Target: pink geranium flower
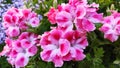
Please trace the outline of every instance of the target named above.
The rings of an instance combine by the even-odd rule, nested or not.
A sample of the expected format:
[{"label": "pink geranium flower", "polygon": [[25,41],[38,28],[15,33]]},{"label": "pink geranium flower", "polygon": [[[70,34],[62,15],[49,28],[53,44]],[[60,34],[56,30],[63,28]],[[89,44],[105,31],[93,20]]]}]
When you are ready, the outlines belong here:
[{"label": "pink geranium flower", "polygon": [[19,27],[10,27],[6,30],[6,34],[10,37],[15,37],[20,35],[20,31]]},{"label": "pink geranium flower", "polygon": [[[116,41],[117,40],[119,35],[120,35],[120,16],[116,16],[116,13],[114,14],[114,13],[110,15],[112,16],[108,16],[104,18],[104,21],[102,27],[100,28],[100,32],[101,30],[104,34],[104,38],[105,38],[111,41],[112,42]],[[119,15],[119,14],[118,13],[118,15]]]},{"label": "pink geranium flower", "polygon": [[43,50],[41,53],[41,58],[44,60],[50,62],[48,61],[53,61],[56,67],[61,67],[63,64],[62,56],[65,56],[69,51],[70,45],[68,41],[69,40],[63,39],[61,39],[62,35],[62,31],[60,30],[55,29],[49,32],[51,33],[47,33],[47,36],[45,32],[45,35],[43,35],[43,39],[42,37],[40,43],[44,45],[41,45],[41,46]]},{"label": "pink geranium flower", "polygon": [[[83,53],[85,48],[88,46],[87,38],[86,37],[86,33],[92,31],[94,31],[96,28],[94,23],[99,23],[103,21],[103,14],[101,14],[97,13],[97,12],[99,5],[94,3],[90,4],[91,5],[87,4],[87,0],[69,0],[69,3],[62,3],[60,6],[59,4],[55,10],[55,8],[51,8],[48,13],[47,15],[48,19],[51,23],[52,24],[57,24],[57,27],[54,27],[51,31],[47,32],[44,33],[41,37],[40,43],[41,47],[43,50],[40,55],[41,55],[42,60],[49,62],[53,62],[55,65],[55,67],[61,67],[63,65],[64,61],[68,61],[72,60],[79,61],[84,59],[85,57],[84,53]],[[118,28],[117,30],[119,30]]]},{"label": "pink geranium flower", "polygon": [[[95,24],[93,23],[99,23],[103,21],[103,14],[101,13],[102,14],[97,13],[97,12],[99,5],[94,3],[93,3],[89,5],[86,0],[69,0],[69,3],[65,4],[65,3],[60,4],[62,5],[58,5],[57,9],[53,8],[51,8],[47,15],[48,19],[51,23],[51,24],[55,24],[59,25],[57,27],[66,31],[69,30],[73,30],[77,28],[79,31],[87,32],[94,31],[95,29]],[[81,20],[83,21],[80,21]]]},{"label": "pink geranium flower", "polygon": [[3,23],[4,21],[3,26],[4,27],[7,35],[11,37],[15,37],[21,34],[19,33],[24,30],[26,30],[30,27],[28,26],[34,27],[38,27],[39,25],[39,19],[36,13],[31,11],[30,9],[22,9],[12,8],[10,9],[5,13],[3,17]]},{"label": "pink geranium flower", "polygon": [[44,33],[41,37],[40,44],[43,50],[40,54],[40,55],[42,59],[43,60],[48,62],[52,62],[51,61],[55,64],[55,67],[61,67],[63,65],[64,61],[76,60],[77,61],[82,60],[86,57],[85,56],[83,52],[83,48],[84,50],[88,44],[86,36],[86,34],[81,33],[77,31],[71,31],[65,32],[59,29],[56,28],[54,29],[49,32]]},{"label": "pink geranium flower", "polygon": [[6,56],[9,63],[14,66],[14,64],[16,68],[18,68],[23,67],[27,65],[30,57],[35,55],[36,54],[38,49],[37,48],[37,44],[39,43],[38,40],[38,35],[34,34],[35,33],[23,32],[19,37],[18,39],[13,40],[9,38],[6,38],[5,42],[6,44],[4,47],[3,51],[0,53],[0,56]]}]

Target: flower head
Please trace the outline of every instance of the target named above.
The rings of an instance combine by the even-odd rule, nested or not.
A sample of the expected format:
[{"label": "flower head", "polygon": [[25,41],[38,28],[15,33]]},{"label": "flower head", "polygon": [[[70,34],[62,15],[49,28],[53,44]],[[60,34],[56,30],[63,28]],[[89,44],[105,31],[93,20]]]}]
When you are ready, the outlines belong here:
[{"label": "flower head", "polygon": [[0,54],[0,56],[6,56],[8,61],[11,65],[15,65],[16,68],[19,67],[23,67],[27,65],[30,57],[35,55],[37,53],[37,49],[38,50],[36,45],[38,44],[38,35],[37,35],[33,33],[23,32],[19,37],[19,38],[15,40],[9,39],[11,38],[6,38],[5,41],[6,45],[5,45],[3,50]]},{"label": "flower head", "polygon": [[83,52],[83,51],[86,47],[88,44],[86,36],[86,34],[81,33],[77,31],[71,31],[65,32],[62,30],[58,29],[54,29],[49,32],[44,33],[41,37],[40,43],[41,47],[43,50],[40,54],[41,54],[42,61],[43,60],[48,62],[52,62],[51,61],[55,64],[55,67],[61,67],[63,65],[64,61],[77,60],[75,61],[83,60],[85,57],[84,53]]},{"label": "flower head", "polygon": [[111,41],[112,42],[116,41],[117,40],[119,35],[120,35],[120,18],[119,13],[115,12],[116,13],[112,13],[111,15],[104,18],[104,22],[101,24],[103,24],[101,28],[100,27],[100,32],[101,30],[104,34],[104,38],[105,38]]},{"label": "flower head", "polygon": [[[69,0],[69,3],[65,4],[65,3],[60,4],[62,5],[58,5],[57,9],[56,9],[52,7],[47,14],[48,19],[51,23],[52,24],[57,24],[59,28],[66,28],[66,30],[64,31],[69,30],[67,29],[68,27],[70,31],[71,30],[74,30],[75,28],[81,32],[88,32],[93,31],[95,30],[95,26],[94,23],[99,23],[103,21],[103,14],[98,14],[97,12],[99,5],[94,3],[93,3],[89,5],[86,0]],[[73,26],[72,28],[69,28],[69,27]]]}]

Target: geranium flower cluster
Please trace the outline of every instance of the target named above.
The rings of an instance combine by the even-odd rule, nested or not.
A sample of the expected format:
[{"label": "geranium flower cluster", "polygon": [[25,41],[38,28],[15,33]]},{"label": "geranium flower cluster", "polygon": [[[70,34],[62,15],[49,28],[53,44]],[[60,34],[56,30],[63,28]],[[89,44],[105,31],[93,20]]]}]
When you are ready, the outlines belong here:
[{"label": "geranium flower cluster", "polygon": [[112,42],[116,41],[119,37],[120,35],[120,13],[119,13],[116,11],[110,11],[112,12],[110,16],[105,17],[103,23],[101,24],[103,24],[101,28],[100,27],[100,32],[101,30],[104,34],[104,38],[105,38],[111,41]]},{"label": "geranium flower cluster", "polygon": [[62,61],[69,61],[73,60],[78,61],[82,60],[86,57],[85,56],[83,52],[83,48],[84,50],[88,44],[86,36],[86,34],[81,33],[75,30],[71,31],[64,32],[63,30],[58,29],[54,29],[49,32],[46,32],[42,35],[40,43],[41,44],[41,48],[44,50],[41,52],[41,56],[42,60],[49,62],[51,62],[52,61],[55,65],[55,67],[60,67],[62,66],[64,62]]},{"label": "geranium flower cluster", "polygon": [[9,9],[13,7],[18,8],[20,8],[24,6],[24,1],[22,0],[11,0],[11,4],[10,2],[9,4],[7,0],[0,0],[0,23],[2,23],[2,17],[5,12]]},{"label": "geranium flower cluster", "polygon": [[3,26],[5,29],[6,34],[7,36],[5,40],[5,44],[6,44],[3,49],[3,50],[0,54],[0,56],[6,56],[9,63],[17,68],[23,67],[27,65],[30,57],[34,56],[37,52],[37,44],[39,43],[38,39],[38,35],[30,32],[26,32],[27,29],[29,29],[29,27],[37,27],[39,24],[39,19],[36,13],[31,11],[30,9],[22,9],[13,8],[9,9],[4,15],[3,20]]},{"label": "geranium flower cluster", "polygon": [[13,9],[9,9],[4,15],[3,20],[4,21],[3,26],[6,30],[7,31],[5,31],[8,36],[11,37],[16,37],[20,35],[20,31],[21,32],[28,29],[30,27],[35,27],[39,26],[39,19],[36,13],[33,12],[29,9],[21,9],[11,8]]},{"label": "geranium flower cluster", "polygon": [[40,43],[41,47],[43,50],[40,55],[42,59],[43,60],[49,62],[53,62],[55,65],[55,67],[61,67],[63,65],[64,61],[71,61],[71,60],[75,61],[79,61],[84,59],[85,57],[84,50],[88,44],[87,38],[86,36],[87,32],[94,31],[96,29],[94,23],[98,23],[102,21],[103,19],[103,15],[96,12],[98,10],[98,6],[100,6],[94,3],[89,5],[88,5],[86,0],[69,0],[69,3],[65,4],[65,3],[62,4],[57,6],[57,9],[56,9],[52,7],[47,14],[48,19],[51,23],[52,24],[57,24],[57,27],[52,28],[52,30],[48,32],[45,32],[41,37]]},{"label": "geranium flower cluster", "polygon": [[4,29],[2,25],[2,18],[3,14],[10,8],[12,7],[21,8],[19,7],[23,6],[23,1],[21,0],[11,0],[11,3],[7,3],[7,0],[0,0],[0,44],[2,44],[4,42],[6,34],[5,36],[5,34]]},{"label": "geranium flower cluster", "polygon": [[98,23],[102,21],[103,20],[103,16],[102,12],[101,14],[99,14],[96,12],[98,9],[99,5],[94,3],[89,5],[88,5],[86,0],[69,0],[69,3],[65,4],[64,3],[60,5],[58,5],[57,9],[56,9],[52,7],[49,11],[47,15],[48,19],[51,23],[52,24],[57,24],[59,29],[60,28],[67,30],[73,30],[73,28],[74,28],[82,32],[87,32],[95,30],[95,26],[94,23]]}]

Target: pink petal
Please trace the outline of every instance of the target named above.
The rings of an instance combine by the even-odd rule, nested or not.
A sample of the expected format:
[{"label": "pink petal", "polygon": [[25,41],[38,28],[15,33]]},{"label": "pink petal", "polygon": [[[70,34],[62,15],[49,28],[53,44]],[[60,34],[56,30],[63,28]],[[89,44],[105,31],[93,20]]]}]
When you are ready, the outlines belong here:
[{"label": "pink petal", "polygon": [[81,19],[86,15],[86,11],[85,7],[81,6],[80,4],[78,7],[77,5],[77,8],[75,12],[76,13],[76,17],[79,19]]},{"label": "pink petal", "polygon": [[18,67],[16,66],[20,67],[23,67],[27,65],[29,60],[30,59],[23,54],[24,53],[19,53],[17,56],[16,60],[15,61],[15,66]]},{"label": "pink petal", "polygon": [[106,38],[112,42],[116,41],[118,38],[118,36],[114,34],[106,34],[105,33],[104,38]]},{"label": "pink petal", "polygon": [[56,18],[55,17],[57,24],[58,22],[58,26],[64,27],[68,25],[71,25],[72,24],[71,20],[72,22],[72,17],[70,13],[64,11],[60,11],[62,12],[57,13]]},{"label": "pink petal", "polygon": [[8,28],[6,34],[11,37],[15,37],[19,35],[20,34],[20,30],[19,27],[9,27],[9,30]]},{"label": "pink petal", "polygon": [[29,34],[28,32],[23,32],[19,37],[20,40],[25,39],[27,39]]},{"label": "pink petal", "polygon": [[49,34],[50,33],[46,32],[41,36],[40,45],[44,46],[42,45],[47,45],[51,43],[49,39],[48,41]]},{"label": "pink petal", "polygon": [[47,50],[52,50],[57,49],[57,45],[51,44],[49,44],[45,46],[41,46],[42,49]]},{"label": "pink petal", "polygon": [[22,47],[21,44],[20,40],[16,40],[14,43],[14,46],[17,48],[21,48]]},{"label": "pink petal", "polygon": [[13,42],[13,45],[17,52],[22,52],[23,48],[22,50],[21,40],[17,40]]},{"label": "pink petal", "polygon": [[25,9],[23,10],[22,11],[23,15],[26,17],[28,17],[31,11],[30,9]]},{"label": "pink petal", "polygon": [[76,43],[79,47],[80,45],[80,49],[82,46],[83,49],[87,48],[85,47],[88,46],[88,42],[86,37],[83,37],[79,39],[76,41]]},{"label": "pink petal", "polygon": [[29,24],[33,27],[35,27],[39,26],[39,19],[36,17],[35,17],[31,19]]},{"label": "pink petal", "polygon": [[10,52],[11,49],[7,46],[4,46],[3,50],[2,51],[1,53],[0,51],[0,57],[5,55],[9,52]]},{"label": "pink petal", "polygon": [[100,28],[98,29],[104,33],[109,33],[107,32],[111,29],[110,25],[106,24],[105,24]]},{"label": "pink petal", "polygon": [[58,44],[58,40],[60,39],[62,35],[62,31],[60,30],[55,29],[50,32],[50,36],[48,37],[48,41],[49,39],[52,43],[57,44]]},{"label": "pink petal", "polygon": [[120,34],[120,25],[116,26],[116,32],[119,36]]},{"label": "pink petal", "polygon": [[37,53],[37,49],[38,50],[36,46],[33,46],[29,48],[27,52],[28,52],[29,56],[33,56]]},{"label": "pink petal", "polygon": [[28,25],[24,22],[20,22],[19,25],[20,29],[24,30],[28,29]]},{"label": "pink petal", "polygon": [[85,32],[85,30],[84,30],[82,22],[83,22],[83,19],[75,19],[75,25],[78,30],[82,32]]},{"label": "pink petal", "polygon": [[85,55],[84,55],[82,50],[81,49],[77,49],[75,50],[76,54],[76,58],[75,56],[74,60],[79,61],[84,59],[85,57]]},{"label": "pink petal", "polygon": [[52,50],[50,57],[53,59],[56,55],[59,55],[60,57],[60,53],[59,49],[55,48],[57,49]]},{"label": "pink petal", "polygon": [[17,23],[19,19],[17,15],[13,15],[12,18],[12,22],[16,23],[16,21]]},{"label": "pink petal", "polygon": [[67,32],[64,34],[64,38],[71,42],[72,42],[73,38],[73,31],[68,31],[70,32]]},{"label": "pink petal", "polygon": [[51,61],[50,56],[50,55],[52,51],[50,50],[45,51],[47,50],[43,50],[40,54],[40,55],[42,59],[42,60],[50,62],[48,61]]},{"label": "pink petal", "polygon": [[70,53],[72,58],[76,57],[76,52],[74,47],[71,47],[70,49]]},{"label": "pink petal", "polygon": [[29,40],[25,39],[23,39],[22,41],[21,39],[21,44],[23,48],[28,48],[33,45],[31,43]]},{"label": "pink petal", "polygon": [[9,15],[5,15],[4,17],[3,15],[3,20],[9,23],[10,25],[12,21],[11,22],[12,17]]},{"label": "pink petal", "polygon": [[6,45],[9,46],[10,49],[12,46],[12,40],[11,39],[7,37],[5,40]]},{"label": "pink petal", "polygon": [[18,52],[16,50],[12,50],[10,53],[10,55],[13,59],[14,58],[17,56]]},{"label": "pink petal", "polygon": [[55,67],[62,67],[63,63],[63,61],[61,57],[57,55],[52,59],[54,60],[52,60],[55,65]]},{"label": "pink petal", "polygon": [[89,19],[92,23],[101,23],[103,20],[103,14],[94,13],[90,13],[91,15]]},{"label": "pink petal", "polygon": [[113,16],[108,16],[104,18],[104,23],[106,23],[111,24],[114,18]]},{"label": "pink petal", "polygon": [[73,29],[73,24],[69,25],[64,27],[58,26],[58,30],[59,29],[66,33],[67,32],[74,30]]},{"label": "pink petal", "polygon": [[13,66],[15,63],[15,59],[13,58],[7,58],[8,63],[9,63]]},{"label": "pink petal", "polygon": [[70,50],[70,42],[68,40],[64,39],[60,39],[59,42],[59,44],[61,56],[63,56],[67,55]]},{"label": "pink petal", "polygon": [[62,58],[64,61],[68,61],[72,60],[71,53],[69,52],[68,54],[62,57]]},{"label": "pink petal", "polygon": [[69,0],[69,4],[73,6],[76,6],[82,4],[82,5],[86,5],[87,4],[87,0]]},{"label": "pink petal", "polygon": [[55,18],[56,14],[56,9],[52,7],[53,8],[50,8],[49,12],[47,14],[48,20],[52,23],[50,24],[55,24],[56,22]]},{"label": "pink petal", "polygon": [[86,19],[83,19],[82,25],[83,25],[84,30],[89,31],[87,32],[95,30],[95,25]]}]

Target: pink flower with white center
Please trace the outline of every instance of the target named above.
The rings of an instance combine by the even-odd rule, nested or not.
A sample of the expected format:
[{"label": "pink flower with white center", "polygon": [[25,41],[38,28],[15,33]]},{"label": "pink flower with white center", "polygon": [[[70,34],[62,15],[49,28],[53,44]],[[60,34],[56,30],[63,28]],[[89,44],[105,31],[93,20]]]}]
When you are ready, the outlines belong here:
[{"label": "pink flower with white center", "polygon": [[38,35],[37,35],[33,33],[25,32],[23,32],[18,38],[18,39],[13,40],[9,38],[6,38],[6,43],[5,41],[6,45],[5,45],[3,50],[0,54],[0,56],[6,56],[9,63],[14,66],[14,64],[16,68],[18,68],[23,67],[27,65],[30,57],[34,56],[37,52],[38,48],[37,50],[37,44],[39,44]]},{"label": "pink flower with white center", "polygon": [[54,28],[56,29],[54,29],[49,32],[44,33],[41,37],[40,43],[41,47],[43,50],[40,54],[40,55],[42,59],[43,60],[48,62],[52,62],[51,61],[55,64],[55,67],[61,67],[63,65],[64,61],[76,60],[77,61],[82,60],[86,57],[85,56],[83,53],[83,49],[85,49],[88,44],[85,32],[84,34],[77,31],[69,31],[63,32],[62,30],[58,29]]},{"label": "pink flower with white center", "polygon": [[12,8],[10,9],[4,14],[3,19],[3,23],[4,21],[3,26],[5,29],[6,34],[11,37],[18,37],[16,36],[20,35],[21,32],[19,31],[24,31],[28,29],[30,27],[28,26],[37,27],[39,26],[39,19],[36,13],[31,11],[30,9],[22,9]]},{"label": "pink flower with white center", "polygon": [[73,60],[79,61],[84,59],[85,57],[85,55],[83,53],[83,49],[87,48],[85,47],[89,45],[88,44],[86,36],[84,33],[81,33],[77,31],[72,31],[65,33],[64,37],[65,39],[66,37],[67,41],[68,39],[71,44],[70,52],[68,56],[65,57],[70,57],[71,55],[72,59]]},{"label": "pink flower with white center", "polygon": [[38,35],[33,33],[28,32],[24,32],[19,36],[19,40],[24,40],[25,39],[29,41],[32,45],[36,45],[38,42]]},{"label": "pink flower with white center", "polygon": [[[53,8],[49,9],[51,10],[49,11],[47,16],[49,21],[52,22],[51,24],[57,24],[57,28],[64,30],[66,32],[72,30],[79,30],[81,32],[88,32],[93,31],[97,28],[95,28],[95,24],[93,23],[99,23],[103,21],[103,15],[101,12],[100,14],[98,13],[97,12],[99,5],[94,3],[90,4],[89,3],[88,5],[86,0],[69,0],[69,3],[65,4],[66,3],[62,3],[62,4],[57,6],[57,9]],[[53,22],[54,20],[54,23]]]},{"label": "pink flower with white center", "polygon": [[10,37],[14,37],[19,36],[20,32],[20,31],[19,27],[10,27],[6,30],[6,34]]},{"label": "pink flower with white center", "polygon": [[37,49],[36,45],[39,43],[38,40],[38,35],[34,34],[35,33],[23,32],[19,37],[18,39],[20,40],[22,48],[26,49],[26,52],[27,56],[33,56],[37,53]]},{"label": "pink flower with white center", "polygon": [[24,23],[33,27],[38,27],[39,25],[39,18],[38,18],[36,13],[31,11],[30,9],[24,9],[22,10],[21,10],[23,14],[23,18],[22,16],[23,21],[21,22],[25,22]]},{"label": "pink flower with white center", "polygon": [[[59,42],[58,43],[59,44],[55,45],[57,43],[54,44],[55,43],[47,45],[41,48],[43,48],[43,52],[42,50],[41,55],[42,60],[50,62],[51,60],[55,65],[55,67],[61,67],[63,65],[63,61],[62,56],[64,56],[68,54],[70,46],[70,43],[65,39],[61,39],[57,41]],[[59,63],[58,64],[58,62],[59,62]]]},{"label": "pink flower with white center", "polygon": [[34,56],[37,52],[37,48],[35,44],[33,45],[29,40],[25,39],[21,40],[17,40],[14,42],[13,43],[15,49],[18,49],[16,51],[19,53],[24,53],[27,57]]},{"label": "pink flower with white center", "polygon": [[85,47],[88,46],[87,37],[86,38],[86,33],[82,33],[77,31],[68,31],[70,32],[66,32],[64,35],[64,38],[68,40],[71,44],[72,47],[77,46],[82,49],[83,49],[87,48]]},{"label": "pink flower with white center", "polygon": [[0,56],[6,56],[9,63],[17,68],[23,67],[27,65],[30,57],[34,56],[37,52],[38,48],[37,50],[37,44],[39,44],[38,35],[33,33],[25,32],[23,31],[25,31],[30,27],[28,26],[34,27],[38,27],[39,25],[39,18],[38,18],[36,13],[31,11],[30,9],[22,9],[12,8],[8,10],[5,14],[3,18],[3,26],[5,29],[5,30],[7,37],[5,40],[6,46],[5,44],[4,48],[2,52],[0,52]]},{"label": "pink flower with white center", "polygon": [[100,28],[100,32],[101,30],[104,34],[104,38],[105,38],[111,41],[112,42],[116,41],[117,40],[119,35],[120,35],[120,17],[118,16],[117,18],[116,15],[112,14],[112,15],[104,18],[104,21],[102,27]]},{"label": "pink flower with white center", "polygon": [[50,62],[51,60],[55,65],[55,67],[61,67],[63,65],[63,61],[64,61],[62,58],[62,56],[64,56],[68,54],[69,52],[70,44],[68,40],[60,38],[62,37],[62,31],[57,29],[53,29],[52,31],[45,33],[45,35],[43,34],[40,41],[41,46],[43,50],[41,53],[41,56],[42,60]]},{"label": "pink flower with white center", "polygon": [[13,26],[17,25],[17,24],[19,20],[19,16],[20,18],[22,16],[19,11],[19,10],[15,8],[12,8],[8,10],[3,16],[3,22],[6,22],[9,26]]},{"label": "pink flower with white center", "polygon": [[39,19],[37,17],[33,17],[35,18],[32,18],[28,24],[32,25],[32,27],[38,27],[39,25]]},{"label": "pink flower with white center", "polygon": [[3,27],[7,29],[10,27],[14,27],[17,23],[18,18],[14,18],[17,17],[15,15],[13,16],[5,14],[3,17],[3,22],[4,20]]}]

